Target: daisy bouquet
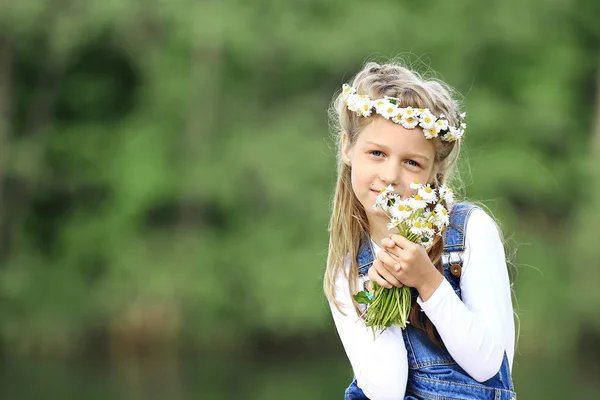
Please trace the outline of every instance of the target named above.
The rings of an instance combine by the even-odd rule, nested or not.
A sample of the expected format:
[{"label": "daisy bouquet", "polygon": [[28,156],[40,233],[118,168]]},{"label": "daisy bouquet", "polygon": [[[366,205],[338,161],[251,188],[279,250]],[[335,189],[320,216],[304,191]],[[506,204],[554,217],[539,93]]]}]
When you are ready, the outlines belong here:
[{"label": "daisy bouquet", "polygon": [[[439,188],[433,188],[429,185],[423,185],[416,181],[409,185],[416,192],[412,197],[404,199],[394,193],[392,184],[381,190],[373,207],[377,210],[382,210],[389,219],[388,230],[394,230],[411,241],[426,247],[431,245],[436,235],[441,236],[449,222],[448,212],[443,203],[450,204],[454,201],[453,192],[442,184]],[[394,287],[390,289],[378,286],[375,281],[373,285],[372,292],[367,290],[357,293],[354,297],[358,303],[367,305],[365,319],[366,325],[372,327],[374,336],[376,330],[382,331],[393,325],[397,325],[404,329],[409,322],[408,320],[411,308],[411,290],[406,285],[400,288]]]}]

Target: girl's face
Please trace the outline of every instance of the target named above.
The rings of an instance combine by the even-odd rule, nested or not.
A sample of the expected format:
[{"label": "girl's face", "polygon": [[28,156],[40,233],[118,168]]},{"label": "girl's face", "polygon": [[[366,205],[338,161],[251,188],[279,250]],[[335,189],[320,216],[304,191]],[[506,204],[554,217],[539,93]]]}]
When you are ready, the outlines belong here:
[{"label": "girl's face", "polygon": [[343,142],[344,153],[342,158],[346,164],[351,166],[351,178],[353,191],[363,206],[370,222],[373,217],[380,217],[384,215],[382,211],[373,209],[376,197],[381,189],[391,184],[394,186],[394,192],[405,198],[411,196],[414,192],[408,185],[416,180],[423,184],[430,182],[435,175],[435,142],[440,139],[429,140],[425,138],[421,128],[407,129],[398,124],[378,116],[360,134],[355,144],[349,149],[347,145],[347,137],[344,133]]}]

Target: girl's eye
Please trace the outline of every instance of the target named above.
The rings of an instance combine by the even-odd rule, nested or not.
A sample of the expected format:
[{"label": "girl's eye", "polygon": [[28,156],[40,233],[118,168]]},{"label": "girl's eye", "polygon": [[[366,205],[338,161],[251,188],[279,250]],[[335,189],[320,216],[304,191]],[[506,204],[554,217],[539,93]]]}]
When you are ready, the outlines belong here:
[{"label": "girl's eye", "polygon": [[409,160],[406,162],[410,164],[409,165],[417,167],[419,167],[419,164],[413,160]]},{"label": "girl's eye", "polygon": [[374,151],[370,151],[370,154],[374,155],[376,157],[382,156],[384,154],[381,151],[377,150],[372,150]]}]

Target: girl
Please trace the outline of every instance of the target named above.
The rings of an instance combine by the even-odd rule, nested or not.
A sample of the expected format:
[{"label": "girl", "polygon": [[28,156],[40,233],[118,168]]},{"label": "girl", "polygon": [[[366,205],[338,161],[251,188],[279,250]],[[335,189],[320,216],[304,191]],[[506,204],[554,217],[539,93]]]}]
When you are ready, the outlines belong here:
[{"label": "girl", "polygon": [[[370,61],[343,89],[332,105],[331,114],[338,129],[335,133],[338,146],[337,179],[329,228],[330,240],[324,286],[338,333],[356,376],[346,391],[345,399],[515,399],[511,377],[514,348],[514,326],[510,287],[503,245],[496,224],[483,210],[468,204],[444,204],[450,211],[450,227],[426,249],[398,235],[390,235],[387,216],[372,207],[379,192],[390,184],[402,199],[414,195],[409,183],[416,181],[438,187],[448,181],[453,171],[465,128],[458,105],[444,84],[433,80],[424,80],[416,73],[394,63],[380,65]],[[397,326],[390,327],[374,339],[362,316],[366,306],[357,304],[351,295],[370,287],[369,280],[387,288],[406,286],[412,287],[413,299],[409,325],[403,330]]]}]

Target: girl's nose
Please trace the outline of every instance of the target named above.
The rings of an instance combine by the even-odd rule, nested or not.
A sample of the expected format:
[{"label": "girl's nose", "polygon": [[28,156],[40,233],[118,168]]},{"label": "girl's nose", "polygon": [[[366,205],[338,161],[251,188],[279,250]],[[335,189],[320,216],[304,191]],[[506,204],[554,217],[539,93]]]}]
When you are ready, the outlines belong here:
[{"label": "girl's nose", "polygon": [[400,183],[401,179],[401,175],[400,168],[393,163],[389,162],[384,166],[383,165],[380,174],[380,179],[387,185],[393,184],[392,185],[396,186]]}]

